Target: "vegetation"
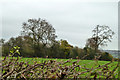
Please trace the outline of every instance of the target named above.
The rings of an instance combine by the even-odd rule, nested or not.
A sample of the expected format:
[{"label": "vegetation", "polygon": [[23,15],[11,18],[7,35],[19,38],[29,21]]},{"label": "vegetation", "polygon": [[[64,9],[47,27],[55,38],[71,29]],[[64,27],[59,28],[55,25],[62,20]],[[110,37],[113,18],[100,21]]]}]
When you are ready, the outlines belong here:
[{"label": "vegetation", "polygon": [[24,58],[17,56],[19,57],[13,57],[14,54],[19,54],[19,47],[15,47],[9,52],[12,53],[8,56],[3,58],[2,63],[2,70],[3,73],[1,78],[4,79],[9,79],[14,78],[21,79],[49,79],[61,79],[72,78],[76,79],[77,78],[82,79],[86,78],[87,79],[91,78],[96,79],[98,78],[103,79],[114,79],[118,78],[118,62],[106,61],[101,61],[95,60],[93,61],[89,60],[71,59],[63,59],[65,60],[57,59],[50,59],[32,58]]},{"label": "vegetation", "polygon": [[[38,18],[40,19],[30,19],[22,24],[23,27],[22,28],[21,35],[15,38],[14,37],[10,38],[6,43],[4,39],[1,39],[0,41],[2,44],[3,54],[1,55],[6,56],[7,56],[9,52],[9,50],[15,46],[19,46],[20,47],[20,51],[21,55],[19,56],[26,57],[41,57],[46,58],[44,57],[53,58],[77,58],[81,59],[82,57],[86,55],[87,56],[83,59],[91,60],[94,59],[95,56],[98,55],[97,53],[101,54],[99,55],[104,55],[104,53],[99,51],[99,46],[103,45],[107,45],[107,42],[110,41],[111,41],[112,37],[114,34],[114,32],[107,26],[101,26],[97,25],[97,26],[93,31],[94,34],[93,34],[92,38],[89,38],[86,43],[86,47],[82,48],[78,48],[76,45],[75,47],[71,45],[66,41],[68,40],[56,40],[57,36],[55,33],[55,29],[53,28],[51,24],[50,24],[45,20]],[[101,56],[100,60],[106,60],[105,58],[108,56]],[[112,56],[109,56],[110,57],[112,58]],[[111,60],[113,60],[112,59],[108,59]],[[18,55],[13,55],[16,56]]]},{"label": "vegetation", "polygon": [[[76,46],[75,47],[69,44],[67,40],[56,40],[57,36],[55,33],[55,29],[45,20],[38,18],[40,19],[30,19],[26,22],[23,23],[22,32],[21,30],[21,35],[17,37],[12,37],[7,41],[5,42],[4,38],[0,40],[1,45],[2,43],[2,52],[4,57],[2,61],[2,66],[0,66],[2,69],[3,74],[2,75],[2,79],[14,78],[25,79],[30,78],[28,79],[39,78],[49,78],[56,79],[75,78],[95,78],[93,79],[99,78],[103,78],[107,79],[114,78],[118,78],[118,70],[119,64],[116,62],[114,62],[114,58],[110,54],[106,52],[102,52],[99,50],[99,46],[106,45],[107,45],[107,42],[111,41],[112,37],[114,33],[108,26],[100,26],[98,25],[93,31],[94,33],[92,37],[87,40],[86,45],[83,49]],[[104,61],[97,61],[99,60],[106,60]],[[116,61],[120,59],[115,59]],[[23,58],[23,57],[27,57],[28,58]],[[53,58],[55,59],[50,59]]]},{"label": "vegetation", "polygon": [[107,42],[111,42],[112,37],[115,33],[107,26],[101,26],[97,25],[92,32],[93,32],[93,35],[91,39],[90,37],[87,41],[86,47],[87,46],[91,47],[95,49],[95,52],[97,52],[97,51],[100,45],[101,46],[106,46],[107,44]]}]

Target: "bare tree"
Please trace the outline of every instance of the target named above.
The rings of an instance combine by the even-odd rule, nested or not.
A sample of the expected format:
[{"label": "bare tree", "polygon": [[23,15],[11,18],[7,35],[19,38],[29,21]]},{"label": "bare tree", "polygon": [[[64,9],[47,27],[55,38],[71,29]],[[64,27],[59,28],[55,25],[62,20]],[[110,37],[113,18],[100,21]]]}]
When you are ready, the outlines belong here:
[{"label": "bare tree", "polygon": [[98,51],[99,46],[107,46],[107,42],[111,42],[112,37],[115,33],[107,26],[101,26],[97,25],[93,30],[92,32],[93,32],[92,38],[89,38],[87,41],[86,46],[87,46],[91,47],[95,49],[95,51]]},{"label": "bare tree", "polygon": [[32,38],[32,41],[36,44],[42,43],[44,46],[52,44],[55,40],[55,39],[57,36],[55,34],[55,30],[52,26],[51,24],[50,24],[45,20],[38,18],[40,19],[29,19],[28,22],[24,22],[23,25],[23,29],[22,33],[24,36],[28,36]]}]

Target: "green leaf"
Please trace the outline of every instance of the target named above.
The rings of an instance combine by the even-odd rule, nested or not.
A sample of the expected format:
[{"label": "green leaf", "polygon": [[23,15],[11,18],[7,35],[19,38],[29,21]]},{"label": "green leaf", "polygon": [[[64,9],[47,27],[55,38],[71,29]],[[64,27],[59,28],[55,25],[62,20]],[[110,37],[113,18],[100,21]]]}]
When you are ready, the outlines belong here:
[{"label": "green leaf", "polygon": [[11,50],[10,53],[13,53],[15,51]]},{"label": "green leaf", "polygon": [[17,49],[17,47],[14,47],[14,49]]}]

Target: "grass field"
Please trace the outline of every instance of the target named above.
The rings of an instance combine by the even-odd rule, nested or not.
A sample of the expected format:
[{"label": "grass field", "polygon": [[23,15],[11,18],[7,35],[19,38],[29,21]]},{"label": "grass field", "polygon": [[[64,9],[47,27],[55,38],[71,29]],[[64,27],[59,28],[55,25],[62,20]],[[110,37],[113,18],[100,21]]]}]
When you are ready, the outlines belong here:
[{"label": "grass field", "polygon": [[[71,63],[64,64],[67,65],[72,65],[72,62],[79,60],[79,63],[78,64],[82,66],[86,65],[87,68],[98,67],[96,66],[103,65],[110,62],[111,61],[97,61],[97,62],[94,60],[83,60],[75,59],[71,59]],[[20,61],[27,62],[30,64],[34,64],[34,62],[40,63],[46,61],[50,60],[54,60],[58,62],[62,61],[66,61],[70,59],[61,59],[47,58],[22,58],[18,61],[22,62]],[[119,62],[115,61],[111,64],[109,65],[112,66],[110,65],[114,66],[118,64],[118,63]],[[113,66],[111,69],[114,68]],[[14,58],[15,58],[15,57],[14,56]]]},{"label": "grass field", "polygon": [[[83,60],[75,59],[70,60],[73,62],[79,60],[79,65],[85,66],[83,65],[87,64],[86,65],[88,64],[88,67],[91,67],[95,65],[95,64],[98,65],[103,65],[110,62],[111,61],[98,61],[98,62],[97,64],[95,60]],[[29,62],[29,64],[33,64],[34,61],[38,61],[36,62],[40,63],[47,60],[55,60],[59,62],[60,61],[66,61],[70,59],[61,59],[47,58],[21,58],[20,61],[27,62]],[[113,65],[117,65],[117,63],[119,62],[115,61],[111,64]],[[66,65],[71,65],[71,63],[70,63]]]}]

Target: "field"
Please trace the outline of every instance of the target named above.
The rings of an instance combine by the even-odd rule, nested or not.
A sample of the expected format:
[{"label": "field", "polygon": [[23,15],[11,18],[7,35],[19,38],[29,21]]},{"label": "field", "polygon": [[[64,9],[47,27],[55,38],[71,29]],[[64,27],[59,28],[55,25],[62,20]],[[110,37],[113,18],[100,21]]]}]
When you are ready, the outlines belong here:
[{"label": "field", "polygon": [[[103,65],[112,61],[98,61],[97,64],[95,60],[83,60],[75,59],[71,59],[71,62],[75,62],[75,61],[79,60],[79,63],[78,64],[82,66],[87,65],[87,67],[92,67],[96,65]],[[47,60],[47,61],[52,60],[54,60],[58,62],[64,61],[63,62],[68,60],[70,59],[61,59],[47,58],[23,58],[19,61],[28,62],[30,63],[28,64],[34,64],[32,63],[37,61],[37,63],[39,63],[43,62]],[[114,62],[110,65],[117,65],[118,62],[116,61],[117,62]],[[72,63],[67,63],[67,65],[72,65]]]},{"label": "field", "polygon": [[[34,72],[35,73],[37,74],[32,78],[36,78],[36,77],[39,73],[41,74],[40,78],[53,78],[53,76],[56,76],[55,78],[59,78],[57,76],[62,74],[61,73],[61,72],[66,73],[66,77],[64,78],[72,78],[76,76],[78,79],[78,75],[80,78],[84,78],[86,77],[91,78],[95,78],[95,76],[95,75],[99,75],[96,78],[106,78],[109,76],[107,75],[115,76],[111,78],[118,78],[118,67],[116,70],[116,67],[118,63],[119,62],[103,61],[91,60],[87,60],[71,59],[58,59],[42,58],[19,58],[17,63],[16,66],[15,64],[16,68],[21,67],[17,65],[21,65],[19,64],[24,63],[21,68],[25,69],[26,71],[29,70]],[[35,67],[36,64],[44,64],[44,65]],[[26,77],[23,78],[28,77],[27,74],[29,73],[24,73],[22,74]],[[14,57],[13,59],[14,59],[13,61],[14,61],[18,59]],[[12,60],[11,56],[10,59],[7,57],[6,61],[7,59]],[[28,69],[27,69],[26,65],[29,65]],[[35,68],[31,68],[34,66]],[[53,72],[50,71],[54,70],[53,71]],[[114,75],[112,74],[113,72],[114,74]],[[10,63],[9,61],[8,64]],[[14,63],[15,63],[17,62],[13,62]],[[68,68],[67,70],[65,69]],[[5,65],[4,63],[3,65]],[[26,66],[26,70],[25,68]],[[22,70],[21,71],[22,73]]]}]

